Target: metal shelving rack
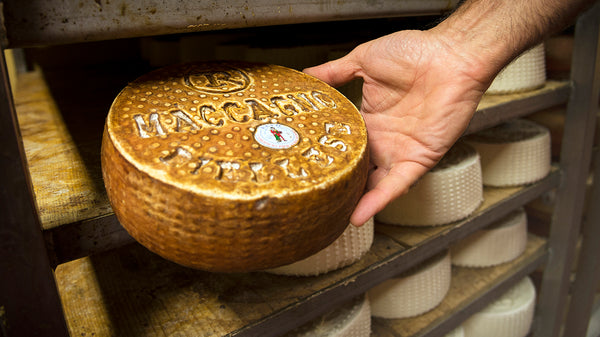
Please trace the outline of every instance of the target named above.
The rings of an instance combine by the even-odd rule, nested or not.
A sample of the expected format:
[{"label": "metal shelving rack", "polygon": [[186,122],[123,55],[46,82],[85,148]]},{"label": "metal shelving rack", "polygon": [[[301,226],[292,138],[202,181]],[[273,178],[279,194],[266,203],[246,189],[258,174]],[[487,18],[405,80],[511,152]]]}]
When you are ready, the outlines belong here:
[{"label": "metal shelving rack", "polygon": [[[567,117],[560,165],[549,177],[500,202],[463,222],[452,226],[411,248],[378,262],[341,282],[297,305],[294,310],[278,312],[274,316],[240,332],[239,336],[275,334],[270,328],[276,323],[288,322],[279,329],[290,329],[303,322],[290,320],[298,314],[306,321],[364,291],[387,278],[411,267],[445,249],[453,242],[492,222],[510,211],[555,188],[557,195],[548,242],[543,254],[515,270],[469,306],[468,311],[455,313],[450,319],[430,329],[426,336],[440,336],[459,323],[470,312],[488,303],[513,284],[539,266],[544,267],[540,299],[533,331],[535,337],[559,337],[569,293],[571,270],[582,217],[585,182],[592,157],[592,147],[600,87],[599,70],[599,31],[600,3],[579,18],[576,28],[571,82],[549,93],[480,110],[469,127],[470,132],[499,123],[504,120],[528,114],[542,108],[567,103]],[[230,3],[164,0],[159,8],[152,0],[137,1],[135,5],[100,0],[87,2],[29,1],[6,0],[0,3],[3,7],[3,25],[0,34],[3,49],[188,32],[299,23],[437,14],[450,10],[457,2],[405,0],[372,3],[355,0],[339,2],[316,0],[301,3],[259,0],[250,5],[243,0]],[[37,212],[3,53],[0,53],[3,81],[0,104],[1,143],[0,158],[0,267],[0,335],[12,336],[16,335],[69,336],[47,249]],[[599,225],[597,210],[591,207],[584,230],[583,258],[580,262],[565,326],[565,336],[582,336],[581,327],[589,320],[592,296],[599,277],[596,266],[597,245],[592,242]],[[597,202],[600,188],[595,184],[592,198]],[[596,178],[600,179],[599,168],[596,164]]]}]

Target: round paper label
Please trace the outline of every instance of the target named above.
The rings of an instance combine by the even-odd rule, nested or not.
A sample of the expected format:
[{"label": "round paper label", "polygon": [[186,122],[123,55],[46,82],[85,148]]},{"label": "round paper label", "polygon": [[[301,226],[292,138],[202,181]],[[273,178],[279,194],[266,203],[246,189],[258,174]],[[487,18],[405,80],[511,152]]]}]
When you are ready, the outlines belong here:
[{"label": "round paper label", "polygon": [[280,124],[264,124],[257,127],[255,133],[254,138],[259,144],[272,149],[286,149],[291,147],[298,143],[299,137],[298,133],[293,128]]}]

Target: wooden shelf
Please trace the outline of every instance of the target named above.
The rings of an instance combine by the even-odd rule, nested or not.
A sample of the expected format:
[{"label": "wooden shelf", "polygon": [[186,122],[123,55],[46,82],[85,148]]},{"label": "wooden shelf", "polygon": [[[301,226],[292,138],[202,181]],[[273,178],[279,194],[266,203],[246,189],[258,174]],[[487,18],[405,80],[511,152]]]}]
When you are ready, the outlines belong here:
[{"label": "wooden shelf", "polygon": [[[15,96],[15,103],[41,224],[49,243],[56,254],[56,264],[131,243],[133,239],[124,231],[114,216],[104,189],[100,164],[100,145],[104,119],[113,99],[127,82],[136,77],[140,69],[121,68],[101,69],[83,69],[59,75],[63,80],[58,84],[46,80],[42,71],[38,70],[20,75]],[[505,110],[523,111],[533,102],[537,108],[549,107],[565,102],[568,82],[548,82],[544,88],[528,93],[485,97],[474,119],[474,126],[495,123],[516,117]]]},{"label": "wooden shelf", "polygon": [[[559,178],[558,170],[554,170],[549,176],[535,184],[524,187],[485,189],[484,202],[472,216],[462,221],[444,226],[424,228],[407,228],[377,224],[376,237],[372,248],[365,258],[350,267],[318,277],[298,278],[270,275],[262,273],[240,274],[215,274],[187,269],[164,260],[135,244],[59,265],[56,274],[67,317],[74,335],[82,332],[111,333],[126,335],[136,333],[153,334],[139,329],[179,329],[193,334],[194,329],[212,331],[218,336],[275,336],[317,317],[394,275],[401,273],[449,247],[453,242],[489,224],[555,186]],[[152,312],[147,312],[146,308],[154,308]],[[189,310],[201,314],[192,315]]]},{"label": "wooden shelf", "polygon": [[493,267],[477,268],[452,267],[452,277],[450,289],[442,302],[434,309],[421,315],[409,318],[399,319],[390,319],[374,318],[372,323],[373,337],[387,337],[400,336],[407,337],[430,336],[442,336],[458,326],[466,319],[480,310],[523,278],[531,273],[545,261],[547,256],[546,241],[542,238],[530,235],[525,252],[518,258],[510,262]]},{"label": "wooden shelf", "polygon": [[[277,336],[326,312],[368,289],[355,283],[364,283],[364,278],[373,268],[384,268],[385,262],[403,253],[404,248],[383,234],[377,234],[372,248],[364,258],[352,266],[316,277],[289,277],[257,272],[246,274],[217,274],[188,269],[162,259],[136,244],[105,253],[61,264],[55,272],[70,332],[73,336],[86,335],[106,336],[110,335],[127,336],[137,335],[160,336],[178,333],[197,335],[201,332],[208,336]],[[438,308],[418,318],[407,320],[377,322],[375,331],[409,331],[411,337],[414,330],[441,329],[445,331],[458,323],[457,318],[447,323],[448,317],[462,317],[489,301],[495,293],[507,287],[539,265],[545,255],[545,241],[532,236],[524,255],[513,262],[493,268],[487,268],[476,271],[458,269],[453,274],[453,285],[450,293]],[[457,308],[461,309],[459,316],[449,314]],[[470,284],[467,288],[459,285]]]},{"label": "wooden shelf", "polygon": [[549,108],[566,103],[568,100],[571,89],[569,83],[564,81],[547,81],[543,87],[534,90],[521,93],[507,94],[486,94],[481,101],[465,133],[468,134],[491,127],[507,120],[520,117]]}]

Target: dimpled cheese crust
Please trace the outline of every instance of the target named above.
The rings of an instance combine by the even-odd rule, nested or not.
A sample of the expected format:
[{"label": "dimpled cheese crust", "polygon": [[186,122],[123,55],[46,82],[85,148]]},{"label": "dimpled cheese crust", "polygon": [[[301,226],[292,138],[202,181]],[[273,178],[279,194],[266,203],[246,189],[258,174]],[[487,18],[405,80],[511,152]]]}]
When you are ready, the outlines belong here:
[{"label": "dimpled cheese crust", "polygon": [[333,243],[317,253],[300,261],[284,266],[268,270],[266,271],[275,274],[302,276],[314,276],[341,268],[349,265],[359,260],[370,248],[373,242],[374,230],[374,222],[372,218],[360,228],[349,224],[341,236],[336,239]]},{"label": "dimpled cheese crust", "polygon": [[493,94],[505,94],[518,92],[522,92],[535,89],[543,86],[546,80],[545,57],[544,44],[539,44],[522,54],[501,70],[501,72],[496,76],[486,93]]},{"label": "dimpled cheese crust", "polygon": [[371,334],[371,313],[369,301],[367,297],[363,295],[353,300],[348,304],[317,319],[285,335],[285,337],[369,337]]},{"label": "dimpled cheese crust", "polygon": [[390,319],[413,317],[424,313],[434,308],[439,305],[446,295],[450,287],[451,275],[451,260],[449,252],[434,258],[418,268],[410,271],[399,277],[389,279],[369,290],[368,295],[371,302],[371,310],[373,316]]},{"label": "dimpled cheese crust", "polygon": [[156,70],[130,83],[115,99],[107,117],[102,147],[102,165],[105,184],[114,212],[123,226],[138,242],[165,258],[185,266],[212,271],[237,272],[267,269],[291,263],[310,256],[332,243],[346,228],[350,215],[362,192],[366,181],[368,157],[366,128],[361,116],[351,102],[327,84],[300,72],[280,66],[254,63],[228,62],[211,62],[176,65]]},{"label": "dimpled cheese crust", "polygon": [[530,121],[522,119],[515,119],[489,129],[484,130],[468,136],[464,139],[477,150],[481,159],[483,185],[500,187],[521,185],[530,183],[540,180],[550,172],[551,166],[551,142],[549,130],[545,127]]},{"label": "dimpled cheese crust", "polygon": [[460,141],[452,147],[437,165],[412,186],[408,192],[393,201],[376,215],[376,220],[387,224],[413,226],[427,226],[442,225],[465,218],[478,208],[483,200],[482,173],[478,154],[472,147]]},{"label": "dimpled cheese crust", "polygon": [[486,267],[496,265],[510,261],[520,256],[525,250],[527,242],[527,219],[526,212],[521,208],[513,211],[503,218],[494,223],[490,226],[476,232],[454,244],[451,248],[452,264],[459,266],[470,267]]},{"label": "dimpled cheese crust", "polygon": [[491,337],[525,337],[529,332],[534,315],[536,292],[533,283],[529,277],[526,277],[516,285],[495,301],[479,312],[473,315],[462,324],[465,332],[465,337],[478,337],[482,336]]}]

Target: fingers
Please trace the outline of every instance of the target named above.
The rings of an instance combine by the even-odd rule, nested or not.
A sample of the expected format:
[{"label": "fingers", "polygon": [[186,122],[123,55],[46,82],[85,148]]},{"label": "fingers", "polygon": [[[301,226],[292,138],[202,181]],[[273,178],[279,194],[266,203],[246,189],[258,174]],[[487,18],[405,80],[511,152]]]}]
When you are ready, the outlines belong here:
[{"label": "fingers", "polygon": [[427,168],[419,164],[411,162],[406,162],[395,166],[387,173],[381,169],[376,170],[370,175],[368,185],[370,190],[363,195],[350,218],[350,223],[356,226],[361,226],[393,200],[407,192],[410,186],[427,171]]},{"label": "fingers", "polygon": [[341,58],[316,66],[304,69],[304,72],[325,82],[334,87],[342,85],[348,82],[356,77],[356,74],[359,70],[359,66],[353,60],[352,53]]}]

